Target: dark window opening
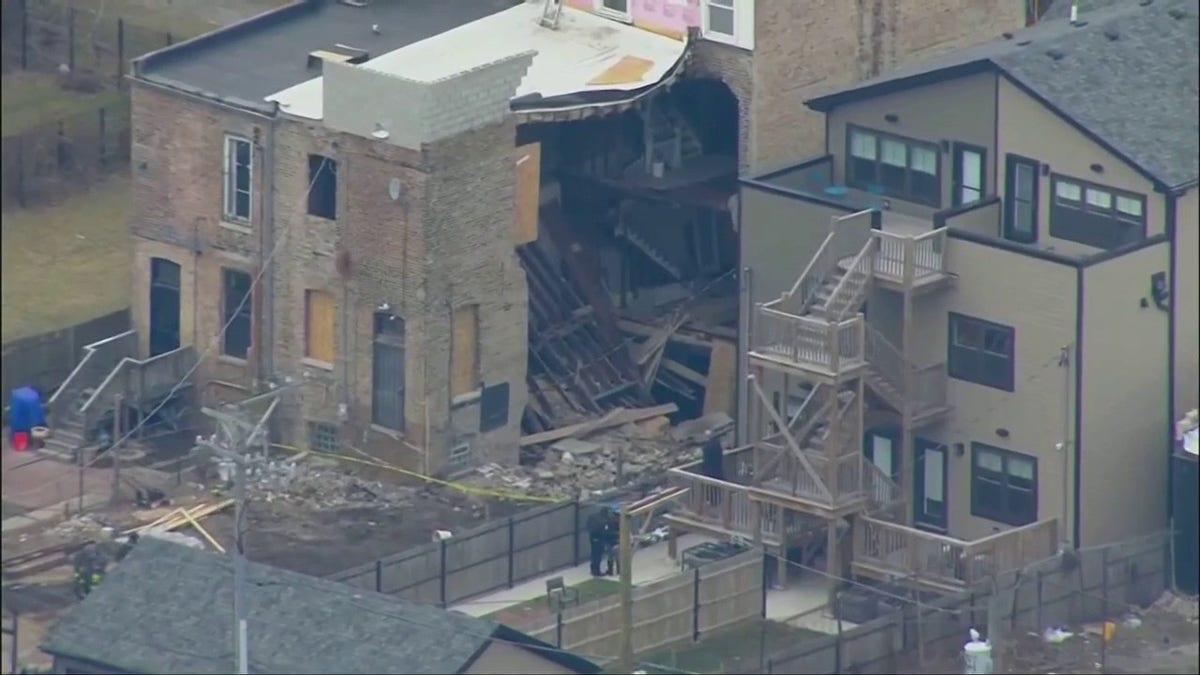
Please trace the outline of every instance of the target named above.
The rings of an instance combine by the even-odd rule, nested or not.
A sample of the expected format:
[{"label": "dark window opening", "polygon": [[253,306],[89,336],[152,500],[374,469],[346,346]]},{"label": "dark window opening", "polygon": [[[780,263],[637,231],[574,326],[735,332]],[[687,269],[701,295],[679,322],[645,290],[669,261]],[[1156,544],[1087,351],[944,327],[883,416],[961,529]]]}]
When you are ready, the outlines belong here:
[{"label": "dark window opening", "polygon": [[337,216],[337,176],[338,166],[336,161],[327,157],[319,155],[309,155],[309,180],[310,188],[308,194],[308,214],[331,220],[335,220]]},{"label": "dark window opening", "polygon": [[1115,189],[1064,176],[1056,175],[1052,177],[1053,189],[1050,219],[1050,234],[1054,237],[1104,249],[1117,248],[1144,239],[1146,224],[1146,201],[1144,196]]},{"label": "dark window opening", "polygon": [[1014,391],[1015,332],[1013,328],[958,314],[951,313],[949,317],[949,375],[954,378],[1007,391]]},{"label": "dark window opening", "polygon": [[953,189],[952,202],[955,207],[971,204],[982,200],[986,194],[986,149],[962,143],[954,143],[954,150]]},{"label": "dark window opening", "polygon": [[487,432],[505,426],[509,419],[509,384],[505,382],[490,386],[485,386],[481,392],[480,407],[480,432]]},{"label": "dark window opening", "polygon": [[222,319],[224,328],[222,348],[222,354],[242,359],[246,359],[252,340],[252,301],[250,295],[252,291],[252,281],[250,275],[239,270],[223,269],[223,306]]},{"label": "dark window opening", "polygon": [[1031,456],[997,448],[980,443],[972,443],[971,502],[971,515],[1015,526],[1027,525],[1036,521],[1038,512],[1037,459]]},{"label": "dark window opening", "polygon": [[181,343],[181,267],[176,262],[160,258],[152,258],[150,274],[149,341],[150,356],[154,356],[178,349]]},{"label": "dark window opening", "polygon": [[936,207],[941,206],[939,161],[939,150],[936,145],[848,126],[846,176],[847,184],[857,188],[878,192],[904,200]]},{"label": "dark window opening", "polygon": [[1035,161],[1008,154],[1006,161],[1006,179],[1004,237],[1020,243],[1034,243],[1037,238],[1037,226],[1039,202],[1039,192],[1038,173],[1041,165]]},{"label": "dark window opening", "polygon": [[402,318],[386,312],[375,314],[372,362],[372,423],[387,429],[403,431],[405,427],[404,411],[405,395],[405,323]]}]

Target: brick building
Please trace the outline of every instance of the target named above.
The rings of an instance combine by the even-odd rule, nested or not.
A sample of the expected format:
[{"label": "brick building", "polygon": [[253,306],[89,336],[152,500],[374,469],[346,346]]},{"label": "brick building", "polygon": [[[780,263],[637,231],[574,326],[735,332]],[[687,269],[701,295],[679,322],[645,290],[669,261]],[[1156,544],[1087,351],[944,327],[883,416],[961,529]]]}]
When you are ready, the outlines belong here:
[{"label": "brick building", "polygon": [[[758,0],[664,2],[569,0],[562,9],[512,0],[426,0],[356,6],[325,0],[306,0],[136,60],[133,72],[134,314],[143,356],[193,344],[206,355],[196,377],[205,403],[240,398],[274,380],[308,378],[280,418],[282,440],[324,449],[348,445],[423,471],[445,471],[482,460],[516,462],[518,436],[583,416],[665,398],[697,399],[697,374],[715,369],[708,354],[672,356],[673,367],[646,382],[619,331],[643,330],[675,300],[703,286],[726,303],[710,313],[713,336],[736,339],[736,240],[730,206],[737,171],[765,167],[820,148],[824,135],[821,119],[800,103],[816,91],[870,76],[907,59],[995,36],[1025,21],[1022,5],[1008,0],[942,0],[930,3]],[[732,403],[695,404],[694,415]]]}]

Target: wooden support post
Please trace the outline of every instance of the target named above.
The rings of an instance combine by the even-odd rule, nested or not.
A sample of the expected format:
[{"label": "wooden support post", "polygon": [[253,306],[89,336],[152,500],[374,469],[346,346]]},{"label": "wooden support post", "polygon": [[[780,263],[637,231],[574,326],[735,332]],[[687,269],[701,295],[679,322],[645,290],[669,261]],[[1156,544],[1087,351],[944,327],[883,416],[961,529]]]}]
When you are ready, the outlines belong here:
[{"label": "wooden support post", "polygon": [[619,563],[621,610],[621,643],[620,662],[622,667],[621,672],[633,673],[634,668],[634,655],[632,634],[633,626],[632,576],[631,572],[632,558],[632,545],[630,516],[628,508],[622,508],[620,515],[619,534]]},{"label": "wooden support post", "polygon": [[[900,463],[902,496],[907,503],[913,502],[916,461],[914,439],[912,398],[914,386],[913,359],[914,340],[913,335],[913,302],[911,285],[912,277],[911,263],[909,259],[909,249],[906,248],[904,268],[905,284],[903,295],[902,331],[903,331],[901,348],[903,375],[903,398]],[[907,525],[913,524],[914,508],[905,508],[901,522]]]},{"label": "wooden support post", "polygon": [[826,572],[828,584],[828,601],[831,606],[836,602],[841,583],[841,559],[837,529],[838,519],[834,517],[828,521],[827,530],[826,557]]}]

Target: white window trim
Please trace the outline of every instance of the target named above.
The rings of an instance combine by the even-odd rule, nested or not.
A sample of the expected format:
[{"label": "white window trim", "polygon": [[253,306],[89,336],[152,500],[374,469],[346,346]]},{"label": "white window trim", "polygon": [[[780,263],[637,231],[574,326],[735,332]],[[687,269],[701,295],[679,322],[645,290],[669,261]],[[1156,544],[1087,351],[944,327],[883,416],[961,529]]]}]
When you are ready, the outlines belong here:
[{"label": "white window trim", "polygon": [[754,0],[732,0],[734,31],[733,35],[712,31],[709,25],[710,0],[701,0],[701,34],[704,39],[750,50],[754,49]]},{"label": "white window trim", "polygon": [[[222,179],[222,196],[223,200],[222,219],[228,222],[240,224],[248,224],[252,220],[254,196],[254,150],[253,143],[245,137],[229,134],[224,137],[224,146]],[[249,213],[245,216],[241,216],[236,213],[236,196],[231,189],[231,176],[232,164],[236,157],[233,151],[234,143],[246,143],[250,148],[248,168],[250,178],[249,191]]]},{"label": "white window trim", "polygon": [[619,21],[631,24],[632,20],[631,5],[636,0],[627,0],[626,6],[627,10],[623,12],[605,6],[604,0],[594,0],[593,10],[596,14]]}]

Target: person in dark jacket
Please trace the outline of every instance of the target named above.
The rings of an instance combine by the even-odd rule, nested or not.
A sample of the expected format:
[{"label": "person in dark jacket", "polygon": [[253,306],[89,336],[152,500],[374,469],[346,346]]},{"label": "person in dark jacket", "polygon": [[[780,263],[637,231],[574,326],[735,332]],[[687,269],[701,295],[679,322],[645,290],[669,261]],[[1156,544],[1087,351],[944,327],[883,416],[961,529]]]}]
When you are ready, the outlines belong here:
[{"label": "person in dark jacket", "polygon": [[589,537],[590,552],[590,571],[593,577],[602,576],[601,564],[605,553],[607,522],[607,509],[601,509],[594,512],[588,516],[586,523]]},{"label": "person in dark jacket", "polygon": [[619,574],[618,553],[620,533],[619,505],[614,504],[607,512],[606,516],[605,537],[605,576],[611,576],[615,573]]},{"label": "person in dark jacket", "polygon": [[723,448],[719,438],[714,436],[710,430],[707,434],[707,439],[702,447],[702,470],[704,475],[708,477],[720,480],[724,480],[723,471]]}]

